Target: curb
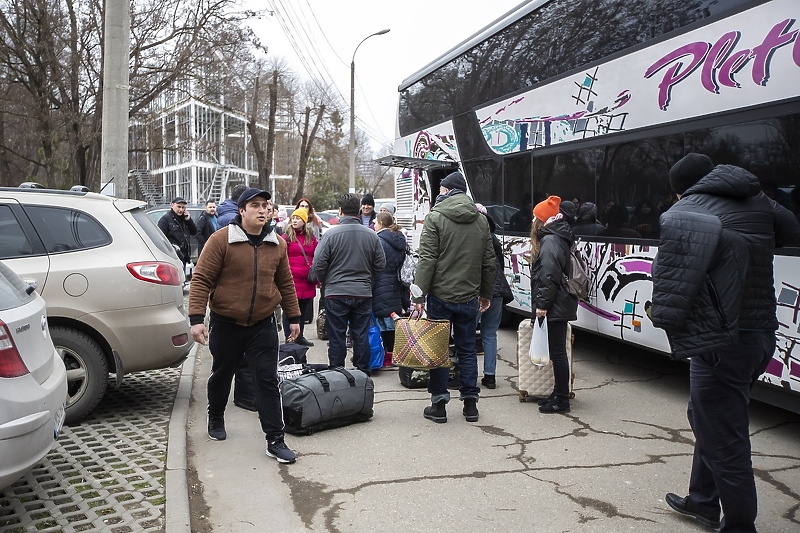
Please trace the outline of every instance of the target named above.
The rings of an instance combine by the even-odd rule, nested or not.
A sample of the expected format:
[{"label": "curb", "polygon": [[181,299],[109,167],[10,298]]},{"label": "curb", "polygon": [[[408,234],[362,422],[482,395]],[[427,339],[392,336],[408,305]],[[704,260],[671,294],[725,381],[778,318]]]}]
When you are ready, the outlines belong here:
[{"label": "curb", "polygon": [[181,376],[170,419],[168,430],[168,442],[166,462],[166,477],[165,486],[166,502],[165,533],[190,533],[190,511],[187,472],[187,427],[189,403],[192,391],[192,387],[195,365],[195,360],[199,345],[195,343],[182,367]]}]

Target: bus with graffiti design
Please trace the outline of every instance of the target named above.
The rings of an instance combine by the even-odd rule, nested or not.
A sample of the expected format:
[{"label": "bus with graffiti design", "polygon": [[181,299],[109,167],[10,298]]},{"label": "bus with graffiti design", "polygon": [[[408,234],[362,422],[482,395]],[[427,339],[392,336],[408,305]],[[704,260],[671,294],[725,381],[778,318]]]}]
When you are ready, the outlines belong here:
[{"label": "bus with graffiti design", "polygon": [[[765,193],[800,217],[800,3],[796,0],[532,0],[516,7],[401,83],[394,153],[377,161],[395,168],[397,217],[417,244],[423,221],[437,195],[441,179],[454,170],[462,170],[474,201],[484,204],[494,220],[505,251],[505,267],[515,298],[506,310],[530,317],[529,236],[533,205],[552,194],[573,202],[580,217],[574,229],[591,270],[590,302],[581,303],[574,326],[668,354],[667,336],[652,324],[648,315],[652,291],[651,268],[658,246],[658,217],[676,201],[668,182],[669,168],[689,151],[707,154],[715,164],[735,164],[757,175]],[[800,413],[800,248],[778,248],[774,262],[779,327],[775,354],[752,396]]]}]

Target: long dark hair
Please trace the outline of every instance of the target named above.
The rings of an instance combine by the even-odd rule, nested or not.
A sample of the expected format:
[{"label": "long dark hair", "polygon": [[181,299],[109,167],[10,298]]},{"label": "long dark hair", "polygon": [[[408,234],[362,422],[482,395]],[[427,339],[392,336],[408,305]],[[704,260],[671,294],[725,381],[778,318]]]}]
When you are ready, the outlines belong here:
[{"label": "long dark hair", "polygon": [[308,205],[308,208],[305,208],[308,214],[308,223],[312,223],[316,225],[320,231],[322,228],[321,221],[315,214],[314,210],[313,205],[309,199],[305,197],[301,197],[297,202],[295,208],[296,209],[300,208],[300,204],[305,201]]}]

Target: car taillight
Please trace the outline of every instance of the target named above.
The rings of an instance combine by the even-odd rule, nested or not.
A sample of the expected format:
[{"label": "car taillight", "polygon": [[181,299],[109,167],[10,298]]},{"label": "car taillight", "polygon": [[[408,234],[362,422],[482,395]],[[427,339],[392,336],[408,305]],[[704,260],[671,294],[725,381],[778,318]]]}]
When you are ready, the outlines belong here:
[{"label": "car taillight", "polygon": [[24,363],[5,323],[0,320],[0,378],[13,378],[28,374],[29,370]]},{"label": "car taillight", "polygon": [[133,276],[140,280],[152,283],[177,286],[181,285],[180,274],[179,270],[172,264],[164,262],[137,262],[127,264],[127,267]]}]

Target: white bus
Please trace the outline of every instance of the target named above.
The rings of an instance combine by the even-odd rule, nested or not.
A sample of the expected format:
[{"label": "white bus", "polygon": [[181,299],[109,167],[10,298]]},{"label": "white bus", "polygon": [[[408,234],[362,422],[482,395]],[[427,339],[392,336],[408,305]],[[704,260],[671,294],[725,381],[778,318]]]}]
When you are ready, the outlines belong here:
[{"label": "white bus", "polygon": [[[550,193],[580,204],[595,204],[598,219],[580,227],[582,250],[591,265],[592,290],[589,304],[581,304],[574,326],[662,352],[670,352],[664,332],[654,327],[647,314],[651,296],[650,270],[658,242],[657,215],[675,201],[668,182],[669,167],[689,151],[708,154],[715,163],[740,165],[760,178],[763,190],[795,213],[800,213],[800,7],[797,0],[537,0],[523,3],[401,83],[394,155],[378,160],[383,165],[400,167],[396,172],[397,217],[418,242],[418,233],[444,176],[458,168],[466,176],[470,195],[489,209],[506,252],[506,271],[516,298],[508,309],[528,316],[531,303],[528,254],[531,206]],[[778,249],[774,265],[780,327],[775,355],[752,396],[800,413],[800,248]],[[594,230],[610,221],[609,229]]]}]

